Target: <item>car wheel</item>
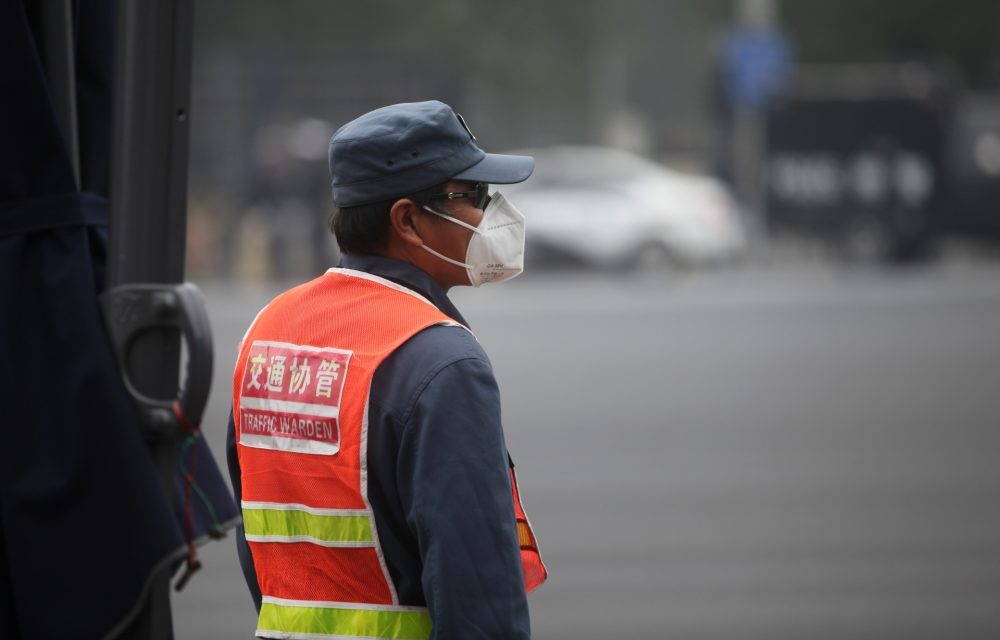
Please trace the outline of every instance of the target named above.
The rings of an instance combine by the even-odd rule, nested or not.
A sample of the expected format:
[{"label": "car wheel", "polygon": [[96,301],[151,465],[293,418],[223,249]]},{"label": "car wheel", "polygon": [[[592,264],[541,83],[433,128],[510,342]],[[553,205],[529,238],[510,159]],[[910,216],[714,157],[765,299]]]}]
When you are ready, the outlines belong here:
[{"label": "car wheel", "polygon": [[673,258],[668,248],[661,243],[650,241],[642,244],[636,251],[632,258],[629,266],[633,269],[641,271],[661,270],[673,266]]}]

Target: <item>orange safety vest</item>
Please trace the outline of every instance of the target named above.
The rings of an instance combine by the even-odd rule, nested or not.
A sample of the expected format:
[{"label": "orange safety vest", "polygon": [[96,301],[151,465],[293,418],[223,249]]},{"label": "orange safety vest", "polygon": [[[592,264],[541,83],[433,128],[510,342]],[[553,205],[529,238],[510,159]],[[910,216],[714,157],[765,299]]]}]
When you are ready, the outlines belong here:
[{"label": "orange safety vest", "polygon": [[[380,363],[413,335],[434,324],[460,326],[417,293],[376,276],[346,269],[330,269],[325,275],[281,294],[258,315],[242,341],[233,379],[233,408],[241,472],[244,527],[263,598],[256,635],[277,638],[312,638],[331,636],[378,638],[428,638],[433,624],[425,607],[401,606],[383,556],[367,492],[367,457],[368,401],[373,375]],[[526,588],[531,591],[548,577],[521,503],[514,474],[511,468],[512,495]]]}]

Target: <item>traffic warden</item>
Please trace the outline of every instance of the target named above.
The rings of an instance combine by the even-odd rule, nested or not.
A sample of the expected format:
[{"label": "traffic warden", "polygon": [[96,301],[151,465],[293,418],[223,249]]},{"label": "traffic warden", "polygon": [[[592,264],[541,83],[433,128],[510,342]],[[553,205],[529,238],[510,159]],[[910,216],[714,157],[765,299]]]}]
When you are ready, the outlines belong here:
[{"label": "traffic warden", "polygon": [[256,636],[275,638],[529,638],[526,592],[542,583],[547,574],[523,508],[502,431],[499,392],[489,359],[446,294],[451,287],[499,282],[516,276],[523,268],[524,218],[500,193],[489,194],[489,184],[512,184],[528,179],[534,167],[533,157],[485,154],[460,115],[439,101],[393,105],[372,111],[343,126],[332,136],[329,152],[334,208],[331,226],[344,256],[338,268],[278,296],[258,314],[242,340],[234,375],[228,458],[234,490],[242,506],[244,529],[237,539],[242,565],[259,613]]}]

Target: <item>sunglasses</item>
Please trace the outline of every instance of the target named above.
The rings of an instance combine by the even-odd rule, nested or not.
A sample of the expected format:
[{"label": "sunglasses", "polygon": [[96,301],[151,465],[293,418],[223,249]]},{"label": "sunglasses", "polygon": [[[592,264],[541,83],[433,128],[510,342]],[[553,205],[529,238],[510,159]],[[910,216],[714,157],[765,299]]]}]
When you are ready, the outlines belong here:
[{"label": "sunglasses", "polygon": [[428,200],[442,200],[469,199],[473,201],[474,206],[478,209],[484,209],[490,200],[488,183],[479,182],[474,184],[474,189],[469,191],[459,192],[448,192],[432,194],[427,197]]}]

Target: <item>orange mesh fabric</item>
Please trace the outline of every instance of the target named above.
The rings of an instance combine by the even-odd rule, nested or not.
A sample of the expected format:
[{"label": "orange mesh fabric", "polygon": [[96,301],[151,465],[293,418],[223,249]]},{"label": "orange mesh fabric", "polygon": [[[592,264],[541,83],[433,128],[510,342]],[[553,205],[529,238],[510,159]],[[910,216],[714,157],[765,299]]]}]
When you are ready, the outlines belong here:
[{"label": "orange mesh fabric", "polygon": [[448,321],[446,316],[427,302],[379,283],[337,273],[328,273],[321,277],[282,294],[263,311],[243,341],[234,374],[233,402],[235,423],[239,429],[241,387],[244,380],[249,350],[254,341],[269,341],[353,350],[347,370],[339,409],[340,450],[336,455],[326,456],[238,447],[243,479],[243,498],[248,501],[295,502],[323,508],[364,508],[360,484],[360,459],[361,425],[371,379],[377,366],[403,342],[427,326]]},{"label": "orange mesh fabric", "polygon": [[526,590],[530,592],[542,584],[548,577],[547,569],[542,561],[535,536],[526,515],[521,502],[515,471],[511,467],[510,475],[517,529]]},{"label": "orange mesh fabric", "polygon": [[[346,602],[378,604],[392,604],[391,594],[382,573],[374,548],[329,548],[307,543],[261,543],[249,542],[258,575],[258,580],[263,594],[294,600]],[[262,575],[260,567],[265,569]]]},{"label": "orange mesh fabric", "polygon": [[[339,405],[339,451],[332,455],[319,455],[238,445],[244,502],[297,503],[320,509],[366,509],[361,481],[362,425],[371,378],[379,364],[408,338],[426,327],[450,320],[432,304],[379,282],[334,271],[280,295],[260,314],[241,345],[233,380],[233,408],[238,442],[241,419],[241,392],[247,380],[248,353],[256,341],[353,351],[345,371]],[[392,595],[375,548],[326,547],[306,542],[268,542],[250,542],[261,591],[268,596],[297,600],[392,604]]]},{"label": "orange mesh fabric", "polygon": [[[238,445],[245,502],[296,503],[319,509],[367,509],[361,475],[363,417],[372,377],[379,364],[412,335],[431,325],[452,321],[432,304],[383,282],[335,270],[280,295],[261,313],[242,342],[234,373],[232,402],[238,442],[241,422],[241,392],[246,385],[249,354],[255,342],[350,351],[338,407],[339,451],[328,455]],[[256,571],[263,595],[292,600],[392,604],[391,590],[374,547],[322,546],[308,542],[250,541]],[[547,572],[538,553],[536,541],[522,507],[514,474],[511,468],[511,484],[526,587],[530,591],[546,580]]]}]

